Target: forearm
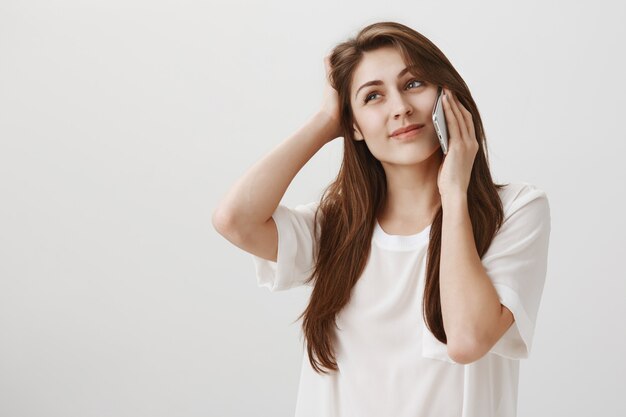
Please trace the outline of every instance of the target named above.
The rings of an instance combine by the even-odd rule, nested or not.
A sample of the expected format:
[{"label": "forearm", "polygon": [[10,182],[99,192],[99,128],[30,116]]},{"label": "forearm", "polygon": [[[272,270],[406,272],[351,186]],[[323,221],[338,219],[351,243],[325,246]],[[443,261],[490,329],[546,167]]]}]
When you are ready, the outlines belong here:
[{"label": "forearm", "polygon": [[487,338],[487,329],[493,328],[501,315],[501,305],[496,291],[483,266],[477,251],[469,214],[466,194],[460,194],[450,197],[442,198],[442,208],[443,212],[440,269],[440,292],[443,321],[449,347],[457,352],[470,351]]},{"label": "forearm", "polygon": [[283,141],[270,152],[248,169],[242,177],[238,179],[220,202],[216,211],[231,224],[245,222],[251,224],[258,224],[266,221],[271,217],[281,200],[292,180],[301,169],[323,145],[333,139],[329,118],[322,113],[316,113],[292,135]]}]

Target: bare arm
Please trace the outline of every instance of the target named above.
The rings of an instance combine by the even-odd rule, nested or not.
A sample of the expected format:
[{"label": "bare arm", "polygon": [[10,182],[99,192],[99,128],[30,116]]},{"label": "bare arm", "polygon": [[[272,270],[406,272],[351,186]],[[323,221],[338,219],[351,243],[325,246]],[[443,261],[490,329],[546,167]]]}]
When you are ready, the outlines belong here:
[{"label": "bare arm", "polygon": [[441,307],[447,339],[449,356],[457,362],[465,364],[473,362],[485,355],[513,323],[514,317],[509,309],[501,304],[497,293],[483,265],[475,244],[466,195],[442,197],[443,214],[441,246],[440,277]]},{"label": "bare arm", "polygon": [[212,222],[216,230],[235,245],[250,253],[275,262],[277,261],[278,241],[278,232],[276,224],[272,216],[292,180],[313,155],[327,143],[341,135],[339,98],[337,92],[330,83],[330,55],[324,58],[326,79],[323,102],[320,110],[316,113],[299,129],[291,136],[282,142],[268,154],[256,163],[237,181],[218,205],[212,216]]},{"label": "bare arm", "polygon": [[337,122],[325,112],[321,111],[316,113],[299,129],[251,167],[232,187],[218,205],[212,216],[212,222],[216,230],[234,244],[247,251],[263,258],[276,261],[278,237],[275,223],[271,217],[279,204],[290,183],[303,166],[327,143],[337,137]]}]

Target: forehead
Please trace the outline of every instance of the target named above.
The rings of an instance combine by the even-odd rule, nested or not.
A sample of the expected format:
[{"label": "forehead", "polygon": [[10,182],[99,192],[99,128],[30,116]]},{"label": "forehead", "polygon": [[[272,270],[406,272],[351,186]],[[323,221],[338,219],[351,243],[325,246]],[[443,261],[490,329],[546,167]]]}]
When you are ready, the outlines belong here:
[{"label": "forehead", "polygon": [[392,47],[384,47],[371,51],[365,52],[361,61],[357,66],[353,76],[352,90],[354,91],[362,84],[369,81],[378,79],[383,80],[386,78],[390,79],[394,79],[399,72],[407,66],[402,56],[399,51]]}]

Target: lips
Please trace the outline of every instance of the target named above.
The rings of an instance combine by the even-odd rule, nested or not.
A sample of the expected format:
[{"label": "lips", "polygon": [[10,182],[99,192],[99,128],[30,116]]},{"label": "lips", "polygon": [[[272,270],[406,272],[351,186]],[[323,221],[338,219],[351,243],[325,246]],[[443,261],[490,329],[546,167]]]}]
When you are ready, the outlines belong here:
[{"label": "lips", "polygon": [[424,124],[412,124],[398,129],[393,132],[392,132],[391,136],[396,136],[403,133],[419,128],[424,126]]}]

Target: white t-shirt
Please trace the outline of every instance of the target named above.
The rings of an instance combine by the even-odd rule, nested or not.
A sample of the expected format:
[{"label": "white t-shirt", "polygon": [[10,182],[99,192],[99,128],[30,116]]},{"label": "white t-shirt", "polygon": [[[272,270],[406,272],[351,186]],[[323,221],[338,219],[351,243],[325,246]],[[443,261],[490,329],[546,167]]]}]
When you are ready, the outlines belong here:
[{"label": "white t-shirt", "polygon": [[[519,359],[528,357],[545,280],[550,229],[550,209],[545,192],[528,183],[511,183],[499,192],[503,204],[505,221],[481,260],[503,305],[509,308],[515,317],[514,323],[486,355],[477,361],[465,365],[454,362],[448,355],[446,345],[437,340],[427,328],[422,317],[422,301],[430,226],[415,235],[389,235],[376,223],[368,262],[362,275],[353,288],[350,302],[338,313],[335,351],[339,371],[326,375],[317,374],[310,365],[307,353],[304,348],[295,417],[516,417],[519,373]],[[290,208],[279,204],[273,215],[279,235],[277,263],[253,255],[258,285],[276,291],[302,286],[312,271],[316,244],[313,234],[313,218],[318,202],[313,202]]]}]

